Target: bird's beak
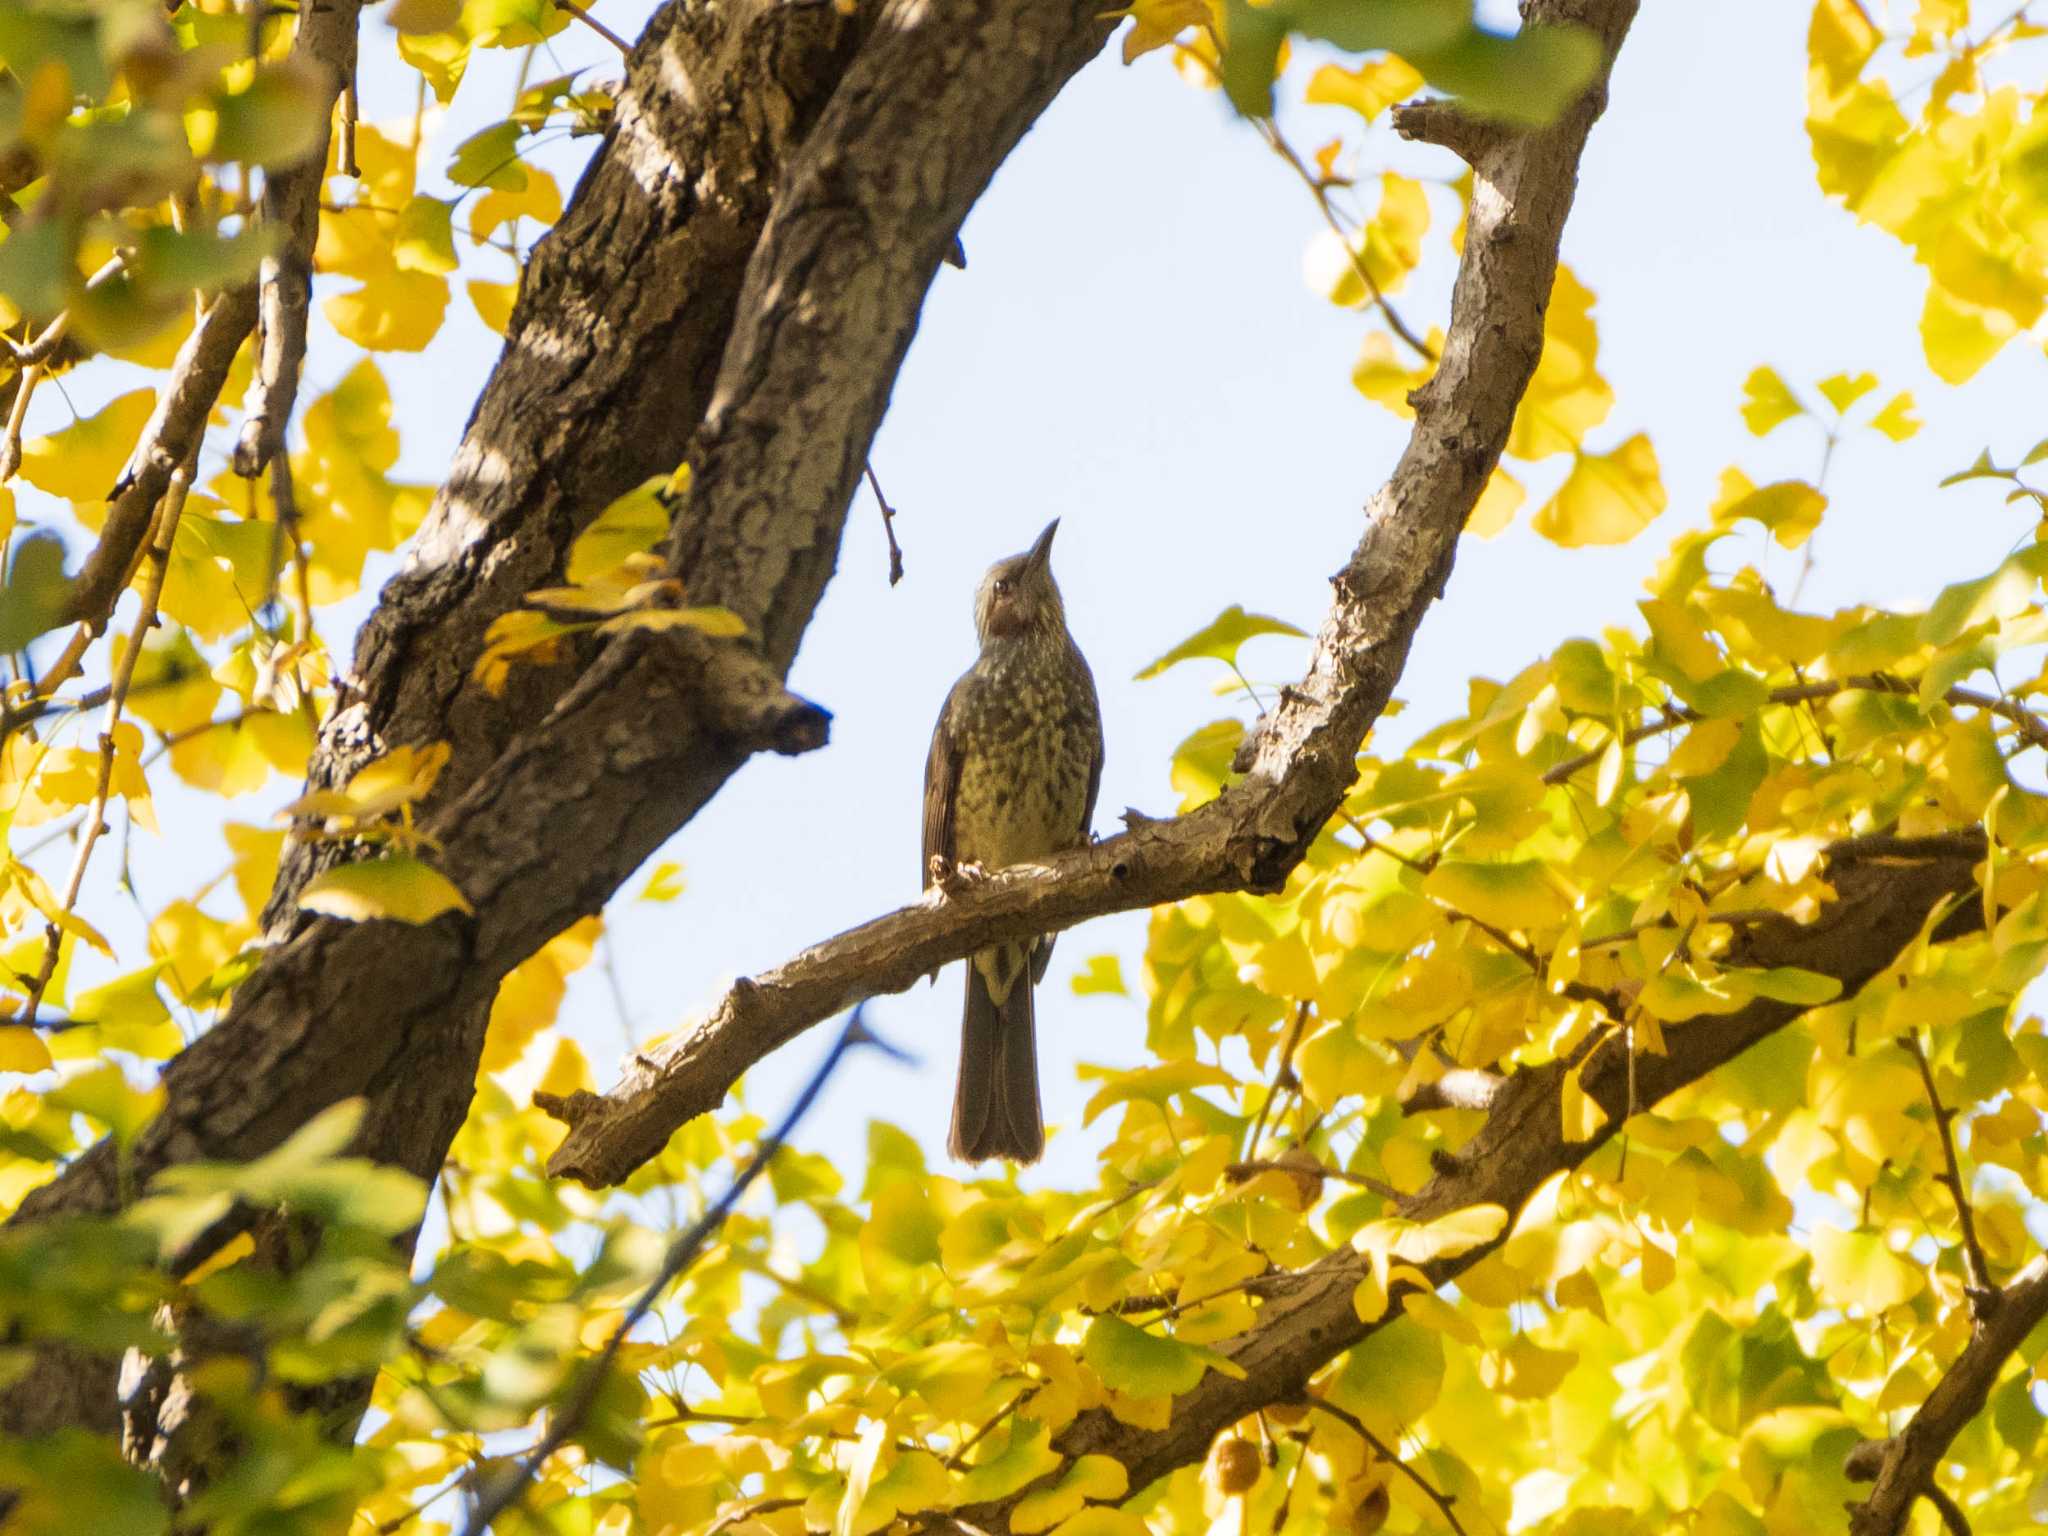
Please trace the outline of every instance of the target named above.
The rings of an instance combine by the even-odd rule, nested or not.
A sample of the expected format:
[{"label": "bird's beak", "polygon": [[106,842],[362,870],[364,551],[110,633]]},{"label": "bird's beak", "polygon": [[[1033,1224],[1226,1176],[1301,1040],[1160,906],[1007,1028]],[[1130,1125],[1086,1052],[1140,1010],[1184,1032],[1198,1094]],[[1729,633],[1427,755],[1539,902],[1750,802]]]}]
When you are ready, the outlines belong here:
[{"label": "bird's beak", "polygon": [[1055,518],[1043,531],[1028,552],[1028,563],[1035,569],[1043,570],[1049,568],[1050,553],[1055,534],[1059,526],[1059,519]]}]

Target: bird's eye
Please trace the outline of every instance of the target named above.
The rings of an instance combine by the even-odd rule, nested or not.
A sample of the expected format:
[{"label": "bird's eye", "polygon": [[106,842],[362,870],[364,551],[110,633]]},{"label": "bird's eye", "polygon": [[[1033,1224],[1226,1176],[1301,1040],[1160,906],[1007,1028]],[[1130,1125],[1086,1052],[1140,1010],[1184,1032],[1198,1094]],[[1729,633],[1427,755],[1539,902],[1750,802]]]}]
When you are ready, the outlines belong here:
[{"label": "bird's eye", "polygon": [[997,596],[1006,596],[1013,590],[1014,582],[1010,577],[999,578],[994,582],[993,589]]}]

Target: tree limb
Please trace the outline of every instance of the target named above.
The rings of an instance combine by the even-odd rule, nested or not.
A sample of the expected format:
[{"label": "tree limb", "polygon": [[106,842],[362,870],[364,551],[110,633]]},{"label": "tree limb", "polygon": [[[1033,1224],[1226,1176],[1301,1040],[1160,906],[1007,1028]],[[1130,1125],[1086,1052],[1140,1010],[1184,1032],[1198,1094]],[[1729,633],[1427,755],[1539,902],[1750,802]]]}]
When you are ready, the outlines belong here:
[{"label": "tree limb", "polygon": [[1895,1536],[1903,1530],[1915,1498],[1926,1497],[1939,1502],[1940,1491],[1932,1481],[1939,1462],[1958,1433],[1981,1411],[2009,1357],[2048,1315],[2048,1255],[2036,1258],[1998,1293],[1994,1305],[1978,1309],[1971,1339],[1903,1430],[1885,1441],[1865,1442],[1852,1457],[1852,1478],[1859,1460],[1866,1471],[1875,1460],[1874,1487],[1864,1501],[1850,1506],[1850,1536]]},{"label": "tree limb", "polygon": [[[1111,30],[1093,0],[993,0],[970,9],[897,2],[884,8],[788,168],[748,270],[703,427],[686,455],[696,471],[674,562],[691,598],[739,612],[759,647],[683,633],[622,635],[549,706],[531,715],[468,687],[466,658],[383,656],[392,633],[429,634],[449,611],[415,597],[446,563],[468,561],[492,532],[472,527],[461,491],[506,475],[506,457],[530,453],[533,478],[570,483],[592,469],[563,448],[590,433],[607,396],[528,367],[513,382],[525,405],[484,439],[481,407],[442,516],[384,609],[403,613],[364,638],[377,683],[389,696],[446,686],[407,723],[460,735],[463,770],[420,825],[440,846],[437,864],[475,907],[427,925],[314,921],[284,925],[218,1025],[166,1069],[164,1109],[122,1154],[102,1142],[25,1200],[16,1221],[117,1205],[125,1176],[137,1189],[164,1166],[197,1158],[247,1161],[339,1097],[369,1100],[359,1146],[382,1160],[432,1175],[468,1101],[489,1004],[503,975],[566,925],[593,911],[758,748],[801,749],[822,739],[825,714],[780,683],[830,571],[848,502],[935,269],[967,210],[1019,136]],[[585,177],[578,204],[617,199],[583,217],[645,224],[649,194],[689,196],[644,114],[623,105],[606,157]],[[46,1350],[0,1401],[0,1431],[107,1422],[90,1370]],[[664,12],[640,46],[673,114],[707,98],[665,42],[711,6]],[[669,327],[689,324],[690,307],[670,286],[682,259],[658,240],[626,286]],[[593,317],[553,307],[565,297],[538,269],[519,303],[533,348],[556,343]],[[792,132],[787,94],[768,88],[740,110],[763,134]],[[578,228],[594,279],[623,254],[601,224]],[[613,385],[669,399],[683,390],[674,377],[650,372]],[[472,567],[450,597],[469,619],[488,605],[464,600],[491,574]],[[830,5],[776,5],[779,24],[838,10]],[[801,64],[771,49],[764,70]],[[510,715],[472,732],[478,713]]]},{"label": "tree limb", "polygon": [[[1295,1274],[1295,1282],[1269,1291],[1252,1329],[1221,1348],[1245,1374],[1241,1380],[1213,1371],[1174,1401],[1165,1430],[1139,1430],[1098,1409],[1081,1415],[1052,1442],[1067,1466],[1082,1455],[1108,1455],[1126,1467],[1133,1492],[1175,1468],[1201,1460],[1217,1432],[1269,1403],[1297,1399],[1315,1372],[1399,1315],[1399,1300],[1378,1323],[1360,1323],[1351,1300],[1371,1261],[1347,1248]],[[1946,836],[1929,839],[1919,856],[1902,849],[1877,857],[1831,851],[1828,879],[1840,896],[1809,925],[1782,919],[1746,934],[1728,963],[1745,966],[1795,965],[1834,977],[1852,994],[1884,970],[1946,904],[1954,904],[1935,937],[1954,938],[1981,926],[1981,903],[1955,900],[1975,892],[1981,840],[1973,857]],[[1513,1216],[1547,1180],[1582,1163],[1620,1131],[1629,1114],[1632,1055],[1618,1035],[1607,1039],[1579,1065],[1581,1086],[1608,1117],[1589,1140],[1574,1143],[1563,1132],[1561,1101],[1567,1063],[1556,1061],[1518,1071],[1503,1083],[1480,1130],[1455,1153],[1440,1159],[1435,1177],[1399,1203],[1397,1214],[1422,1223],[1477,1204],[1499,1204]],[[1734,1014],[1704,1018],[1666,1030],[1667,1055],[1637,1058],[1632,1075],[1639,1104],[1651,1104],[1699,1080],[1801,1015],[1795,1005],[1760,999]],[[972,1526],[999,1533],[1025,1489],[1005,1500],[952,1512]],[[1493,1250],[1491,1245],[1421,1266],[1433,1287],[1448,1283]]]},{"label": "tree limb", "polygon": [[[1422,617],[1448,577],[1460,531],[1496,464],[1543,344],[1544,319],[1584,141],[1605,101],[1605,71],[1561,121],[1540,132],[1500,136],[1481,157],[1441,364],[1415,395],[1416,424],[1392,476],[1367,506],[1365,535],[1333,583],[1336,592],[1303,681],[1289,689],[1241,750],[1248,776],[1208,805],[1173,820],[1147,822],[1105,842],[878,919],[813,948],[761,977],[740,980],[691,1033],[632,1063],[618,1086],[602,1097],[583,1093],[550,1106],[572,1127],[549,1168],[594,1185],[616,1182],[659,1150],[674,1129],[718,1104],[747,1065],[864,996],[895,990],[997,939],[1057,931],[1090,917],[1156,905],[1215,890],[1278,890],[1356,777],[1356,752],[1391,695]],[[1532,25],[1569,19],[1594,28],[1612,58],[1636,10],[1635,0],[1543,0],[1528,9]]]}]

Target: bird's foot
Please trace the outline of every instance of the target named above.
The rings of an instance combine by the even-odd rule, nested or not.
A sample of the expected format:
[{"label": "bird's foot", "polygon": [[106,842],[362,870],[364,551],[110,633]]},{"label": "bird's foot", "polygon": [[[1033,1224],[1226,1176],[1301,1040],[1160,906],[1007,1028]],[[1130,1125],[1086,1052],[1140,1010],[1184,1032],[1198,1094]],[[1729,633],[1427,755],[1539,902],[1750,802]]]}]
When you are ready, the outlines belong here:
[{"label": "bird's foot", "polygon": [[991,873],[978,862],[957,863],[942,854],[933,854],[929,863],[930,883],[946,895],[955,895],[989,878]]}]

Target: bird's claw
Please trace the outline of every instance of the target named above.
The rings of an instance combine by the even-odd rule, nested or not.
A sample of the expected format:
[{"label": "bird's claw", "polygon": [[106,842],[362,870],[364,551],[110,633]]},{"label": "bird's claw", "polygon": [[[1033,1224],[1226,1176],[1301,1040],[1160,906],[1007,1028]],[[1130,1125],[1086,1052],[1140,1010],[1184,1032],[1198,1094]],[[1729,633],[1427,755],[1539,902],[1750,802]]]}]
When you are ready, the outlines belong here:
[{"label": "bird's claw", "polygon": [[954,895],[989,878],[989,872],[978,862],[957,863],[941,854],[933,854],[930,860],[929,869],[932,884],[946,895]]}]

